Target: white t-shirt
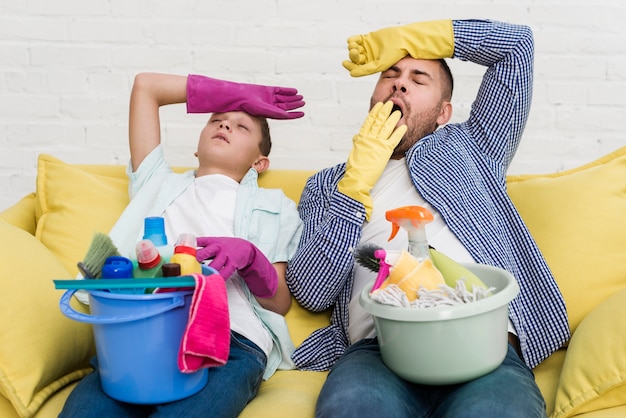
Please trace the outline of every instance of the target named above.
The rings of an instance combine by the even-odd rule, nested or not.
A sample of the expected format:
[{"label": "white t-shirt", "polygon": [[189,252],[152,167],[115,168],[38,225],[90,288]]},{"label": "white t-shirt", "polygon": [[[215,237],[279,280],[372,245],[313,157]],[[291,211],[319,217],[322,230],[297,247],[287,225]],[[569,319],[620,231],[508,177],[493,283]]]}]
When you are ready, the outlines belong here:
[{"label": "white t-shirt", "polygon": [[[406,250],[408,246],[408,238],[406,233],[401,229],[392,241],[388,241],[392,226],[385,218],[384,213],[389,210],[404,206],[415,205],[427,208],[434,215],[434,220],[425,225],[427,239],[430,245],[458,262],[475,262],[472,256],[449,229],[440,214],[427,203],[423,199],[416,190],[410,178],[407,168],[405,158],[400,160],[390,160],[379,180],[370,193],[374,203],[374,208],[370,218],[374,222],[367,222],[363,225],[361,242],[374,243],[388,251],[394,251]],[[349,309],[350,320],[348,330],[351,344],[361,339],[375,336],[374,324],[370,314],[365,311],[359,304],[360,291],[376,277],[375,273],[355,262],[354,282]]]},{"label": "white t-shirt", "polygon": [[[191,233],[197,237],[206,236],[213,236],[234,237],[234,217],[236,200],[239,183],[229,177],[218,173],[197,177],[185,190],[166,210],[163,215],[165,222],[166,235],[169,243],[174,244],[180,233]],[[244,291],[245,282],[235,273],[226,283],[231,329],[251,340],[263,350],[268,357],[272,347],[272,339],[252,309]]]}]

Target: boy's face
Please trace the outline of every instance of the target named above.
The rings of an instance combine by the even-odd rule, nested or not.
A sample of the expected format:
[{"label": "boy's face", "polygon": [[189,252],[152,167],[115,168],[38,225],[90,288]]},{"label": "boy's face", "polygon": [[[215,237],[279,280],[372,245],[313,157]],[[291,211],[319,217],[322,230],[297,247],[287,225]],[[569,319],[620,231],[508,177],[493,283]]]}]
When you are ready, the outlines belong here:
[{"label": "boy's face", "polygon": [[261,155],[259,146],[262,136],[260,122],[244,112],[235,111],[235,112],[213,113],[200,135],[197,154],[201,171],[207,169],[211,172],[220,172],[240,180],[250,168],[255,166],[260,159],[268,159]]}]

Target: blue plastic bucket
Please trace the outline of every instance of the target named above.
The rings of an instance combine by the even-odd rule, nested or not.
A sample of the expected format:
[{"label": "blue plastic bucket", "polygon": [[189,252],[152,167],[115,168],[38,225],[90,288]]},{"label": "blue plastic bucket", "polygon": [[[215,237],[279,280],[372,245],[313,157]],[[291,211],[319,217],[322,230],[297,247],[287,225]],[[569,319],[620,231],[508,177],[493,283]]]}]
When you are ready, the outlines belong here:
[{"label": "blue plastic bucket", "polygon": [[187,323],[193,291],[182,291],[153,294],[123,294],[92,290],[88,291],[91,311],[91,315],[78,312],[70,306],[70,300],[76,290],[67,290],[60,299],[60,307],[63,314],[71,319],[93,325],[100,377],[103,391],[111,397],[120,401],[137,404],[158,404],[179,400],[197,393],[206,385],[209,371],[205,368],[193,373],[183,373],[178,369],[177,360],[180,343]]}]

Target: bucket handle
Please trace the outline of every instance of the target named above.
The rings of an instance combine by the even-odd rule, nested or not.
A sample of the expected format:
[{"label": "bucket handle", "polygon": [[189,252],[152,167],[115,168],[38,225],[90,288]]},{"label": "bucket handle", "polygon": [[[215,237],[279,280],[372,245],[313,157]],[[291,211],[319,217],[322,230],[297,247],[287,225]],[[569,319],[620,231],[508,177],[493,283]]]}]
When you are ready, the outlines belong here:
[{"label": "bucket handle", "polygon": [[102,315],[96,316],[79,312],[70,306],[70,299],[78,289],[70,289],[65,292],[61,298],[59,304],[62,313],[69,318],[81,322],[92,324],[112,324],[129,322],[143,319],[155,316],[181,306],[185,305],[184,297],[180,295],[171,295],[172,303],[168,305],[158,307],[158,309],[150,310],[138,314],[118,315]]}]

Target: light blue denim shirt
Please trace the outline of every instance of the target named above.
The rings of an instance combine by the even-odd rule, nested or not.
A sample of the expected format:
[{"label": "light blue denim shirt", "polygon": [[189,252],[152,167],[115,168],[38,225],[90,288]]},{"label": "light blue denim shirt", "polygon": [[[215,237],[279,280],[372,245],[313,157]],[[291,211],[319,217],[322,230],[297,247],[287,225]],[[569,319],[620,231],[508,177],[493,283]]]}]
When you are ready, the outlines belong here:
[{"label": "light blue denim shirt", "polygon": [[[258,247],[271,262],[288,262],[295,252],[303,228],[294,202],[285,196],[282,190],[258,188],[258,173],[251,168],[240,183],[235,208],[235,236],[249,241]],[[136,244],[143,236],[144,218],[150,216],[161,216],[169,205],[176,199],[195,178],[195,171],[191,170],[181,173],[174,173],[164,158],[163,149],[160,144],[144,160],[135,172],[128,165],[130,203],[120,217],[109,234],[121,254],[127,256],[133,252]],[[263,378],[268,379],[278,368],[294,368],[290,356],[294,349],[283,317],[261,307],[251,294],[248,294],[253,309],[272,337],[274,343]]]}]

